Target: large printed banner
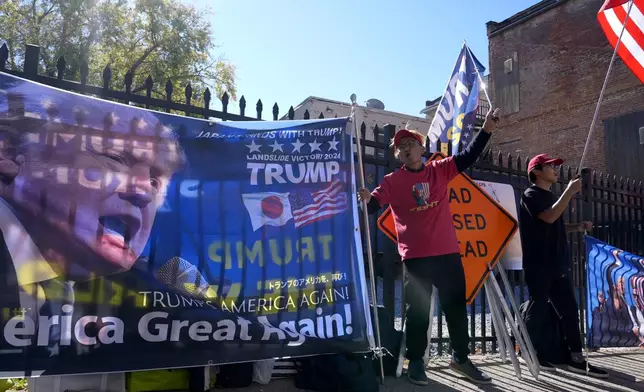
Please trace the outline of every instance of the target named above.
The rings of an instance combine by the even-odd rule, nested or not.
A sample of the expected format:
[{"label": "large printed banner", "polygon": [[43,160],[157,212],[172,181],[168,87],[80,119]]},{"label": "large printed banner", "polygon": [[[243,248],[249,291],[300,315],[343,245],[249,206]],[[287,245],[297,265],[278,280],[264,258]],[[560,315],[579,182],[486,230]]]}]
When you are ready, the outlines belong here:
[{"label": "large printed banner", "polygon": [[347,118],[329,120],[215,123],[146,110],[66,92],[0,73],[0,323],[0,376],[107,372],[219,364],[279,357],[369,350],[372,342],[353,174],[352,138]]},{"label": "large printed banner", "polygon": [[593,347],[631,347],[644,346],[644,258],[627,252],[587,236],[586,241],[587,265],[587,285],[588,289],[587,316],[588,346]]}]

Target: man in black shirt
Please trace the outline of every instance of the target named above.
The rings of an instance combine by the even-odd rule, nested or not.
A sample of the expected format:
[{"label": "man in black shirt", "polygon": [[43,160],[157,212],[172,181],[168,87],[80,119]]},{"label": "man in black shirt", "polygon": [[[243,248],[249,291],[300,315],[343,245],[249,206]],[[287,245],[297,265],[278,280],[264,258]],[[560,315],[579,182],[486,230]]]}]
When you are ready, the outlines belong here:
[{"label": "man in black shirt", "polygon": [[[528,165],[528,174],[532,186],[525,191],[521,199],[519,216],[520,232],[523,254],[523,267],[531,301],[529,316],[537,320],[548,320],[550,312],[549,306],[553,306],[561,321],[560,328],[571,354],[569,359],[562,363],[549,363],[554,360],[546,357],[545,353],[537,351],[541,367],[550,370],[555,370],[554,365],[576,373],[586,374],[586,362],[582,353],[582,345],[579,326],[579,313],[571,278],[570,256],[566,236],[566,232],[584,231],[592,228],[592,222],[583,222],[575,224],[565,224],[562,217],[574,195],[581,190],[581,183],[578,177],[571,180],[562,195],[556,200],[550,187],[558,181],[558,167],[563,163],[563,159],[554,159],[542,154],[534,157]],[[588,364],[589,375],[604,378],[608,376],[606,372]]]}]

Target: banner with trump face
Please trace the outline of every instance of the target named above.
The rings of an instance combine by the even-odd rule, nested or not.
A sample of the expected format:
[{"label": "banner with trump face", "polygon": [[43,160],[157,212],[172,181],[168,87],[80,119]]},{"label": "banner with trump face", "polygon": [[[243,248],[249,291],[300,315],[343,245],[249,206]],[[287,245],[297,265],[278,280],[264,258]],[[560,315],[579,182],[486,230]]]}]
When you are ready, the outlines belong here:
[{"label": "banner with trump face", "polygon": [[593,347],[644,347],[644,258],[640,256],[629,253],[591,237],[586,237],[587,269],[587,316],[588,346]]},{"label": "banner with trump face", "polygon": [[3,288],[0,294],[0,376],[98,373],[230,363],[280,357],[370,350],[372,342],[356,201],[352,140],[347,118],[323,120],[219,123],[156,112],[70,93],[0,73],[0,281]]}]

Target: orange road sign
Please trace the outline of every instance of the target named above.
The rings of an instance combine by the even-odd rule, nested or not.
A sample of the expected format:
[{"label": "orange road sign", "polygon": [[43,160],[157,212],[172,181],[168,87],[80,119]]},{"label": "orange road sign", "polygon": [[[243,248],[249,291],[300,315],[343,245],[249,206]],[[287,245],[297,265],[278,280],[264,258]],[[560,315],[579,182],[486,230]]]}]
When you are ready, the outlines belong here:
[{"label": "orange road sign", "polygon": [[[488,264],[494,269],[508,243],[518,229],[518,222],[496,201],[491,197],[468,176],[462,172],[450,182],[448,190],[449,200],[452,217],[461,249],[462,262],[464,267],[466,280],[466,300],[468,304],[472,303],[489,275]],[[397,236],[393,217],[389,206],[378,219],[377,225],[392,241],[397,242]],[[435,153],[427,162],[446,158],[442,153]]]}]

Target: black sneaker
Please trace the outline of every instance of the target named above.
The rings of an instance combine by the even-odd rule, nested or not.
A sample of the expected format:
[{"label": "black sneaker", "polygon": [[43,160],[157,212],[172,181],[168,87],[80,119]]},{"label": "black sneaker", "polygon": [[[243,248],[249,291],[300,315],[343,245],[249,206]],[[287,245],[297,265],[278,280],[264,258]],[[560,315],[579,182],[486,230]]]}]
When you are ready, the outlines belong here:
[{"label": "black sneaker", "polygon": [[491,377],[485,373],[481,371],[468,359],[463,363],[458,363],[453,358],[450,363],[450,367],[458,373],[465,377],[471,381],[478,384],[487,384],[491,383]]},{"label": "black sneaker", "polygon": [[425,370],[425,366],[424,362],[421,358],[420,360],[411,360],[408,365],[408,378],[411,383],[418,385],[424,385],[422,386],[428,385],[428,379]]},{"label": "black sneaker", "polygon": [[609,374],[604,370],[596,367],[588,363],[588,374],[586,368],[587,362],[583,359],[578,361],[572,360],[567,364],[566,370],[578,374],[585,375],[587,374],[590,376],[598,378],[608,378]]}]

